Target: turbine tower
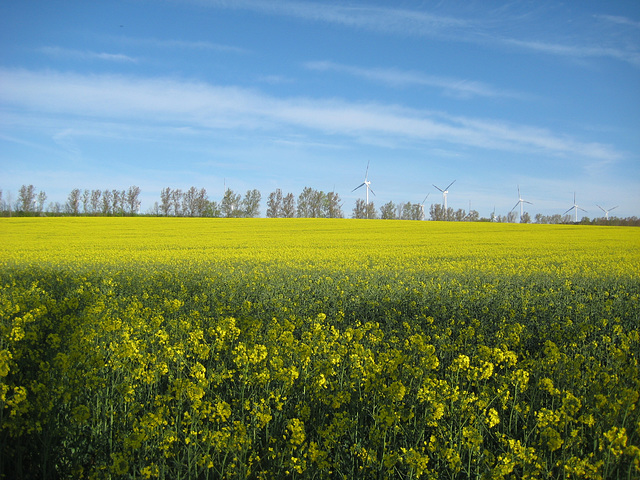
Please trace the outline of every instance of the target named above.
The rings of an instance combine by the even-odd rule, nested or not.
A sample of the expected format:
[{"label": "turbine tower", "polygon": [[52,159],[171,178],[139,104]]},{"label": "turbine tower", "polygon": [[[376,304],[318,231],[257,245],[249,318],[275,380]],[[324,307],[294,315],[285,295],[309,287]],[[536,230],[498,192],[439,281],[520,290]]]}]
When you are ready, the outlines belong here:
[{"label": "turbine tower", "polygon": [[518,197],[519,199],[515,206],[512,208],[510,212],[512,212],[519,204],[520,206],[520,215],[519,219],[520,223],[522,221],[523,211],[523,204],[525,203],[532,204],[532,202],[527,201],[523,199],[522,198],[520,193],[519,186],[518,187]]},{"label": "turbine tower", "polygon": [[576,195],[574,191],[574,201],[573,206],[563,213],[563,216],[572,210],[575,210],[575,223],[578,223],[578,210],[582,210],[586,213],[587,211],[580,207],[576,204]]},{"label": "turbine tower", "polygon": [[419,204],[421,213],[421,220],[424,220],[425,218],[425,213],[424,206],[429,194],[426,195],[428,196],[426,196],[421,204]]},{"label": "turbine tower", "polygon": [[609,212],[614,209],[618,207],[619,206],[615,206],[607,210],[606,210],[602,207],[600,205],[596,205],[605,213],[605,217],[607,221],[609,218]]},{"label": "turbine tower", "polygon": [[374,191],[370,188],[371,183],[368,179],[368,177],[369,161],[368,160],[365,176],[364,182],[352,190],[352,192],[364,186],[366,187],[366,202],[365,206],[367,210],[367,218],[368,216],[369,193],[369,190],[375,197],[375,195]]},{"label": "turbine tower", "polygon": [[445,217],[447,214],[447,198],[448,190],[453,184],[457,180],[455,180],[449,184],[444,190],[440,188],[434,184],[433,185],[435,188],[442,192],[443,196],[443,204]]}]

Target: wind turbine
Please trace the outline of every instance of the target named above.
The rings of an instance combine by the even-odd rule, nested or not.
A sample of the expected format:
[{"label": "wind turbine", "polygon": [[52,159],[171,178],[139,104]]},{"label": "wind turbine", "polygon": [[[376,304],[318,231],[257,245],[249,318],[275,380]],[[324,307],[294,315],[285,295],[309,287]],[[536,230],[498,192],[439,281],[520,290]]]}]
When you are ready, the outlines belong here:
[{"label": "wind turbine", "polygon": [[572,207],[563,213],[563,215],[567,214],[570,211],[575,209],[575,223],[579,222],[578,221],[578,210],[581,210],[585,212],[586,213],[587,211],[580,207],[576,204],[576,195],[574,191],[574,202]]},{"label": "wind turbine", "polygon": [[600,205],[596,205],[605,213],[605,217],[607,221],[609,218],[609,212],[614,209],[618,207],[619,206],[615,206],[607,210],[606,210],[602,207]]},{"label": "wind turbine", "polygon": [[368,176],[369,162],[368,162],[366,171],[365,176],[364,182],[352,190],[352,192],[364,186],[366,187],[366,200],[367,214],[368,214],[369,192],[370,191],[375,197],[375,195],[374,191],[370,188],[371,183],[368,179]]},{"label": "wind turbine", "polygon": [[426,196],[421,204],[419,204],[421,212],[421,220],[424,220],[425,218],[425,213],[424,206],[429,194],[426,195],[428,196]]},{"label": "wind turbine", "polygon": [[434,184],[433,185],[435,188],[442,192],[443,196],[443,200],[444,214],[447,215],[447,198],[448,190],[453,184],[457,180],[455,180],[449,184],[444,190],[440,188]]},{"label": "wind turbine", "polygon": [[519,204],[520,206],[520,221],[522,221],[523,211],[523,203],[533,204],[532,203],[523,199],[522,198],[520,193],[519,186],[518,187],[518,195],[519,199],[515,206],[512,208],[510,212],[512,212]]}]

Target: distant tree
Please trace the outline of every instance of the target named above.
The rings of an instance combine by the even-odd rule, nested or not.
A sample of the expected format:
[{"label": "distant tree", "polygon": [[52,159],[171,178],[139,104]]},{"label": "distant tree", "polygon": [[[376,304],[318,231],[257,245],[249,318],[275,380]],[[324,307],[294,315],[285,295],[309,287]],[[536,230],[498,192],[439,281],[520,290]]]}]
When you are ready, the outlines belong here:
[{"label": "distant tree", "polygon": [[364,199],[357,199],[353,211],[352,217],[358,219],[373,219],[377,218],[377,213],[373,202],[366,203]]},{"label": "distant tree", "polygon": [[35,197],[36,199],[35,189],[33,185],[22,185],[19,190],[17,204],[18,208],[17,209],[25,213],[29,213],[35,211]]},{"label": "distant tree", "polygon": [[326,194],[322,191],[312,189],[310,199],[310,217],[315,218],[322,218],[326,216],[326,211],[325,207],[326,199]]},{"label": "distant tree", "polygon": [[381,218],[384,219],[395,219],[397,218],[396,213],[396,207],[392,201],[390,201],[382,206],[380,209]]},{"label": "distant tree", "polygon": [[520,223],[529,223],[531,222],[531,218],[528,212],[524,212],[520,219]]},{"label": "distant tree", "polygon": [[115,215],[123,215],[125,211],[126,192],[123,189],[122,191],[114,189],[112,192],[112,213]]},{"label": "distant tree", "polygon": [[178,216],[182,214],[181,208],[182,206],[182,201],[183,193],[181,189],[174,189],[171,193],[171,204],[173,211],[173,215]]},{"label": "distant tree", "polygon": [[160,216],[161,214],[160,207],[157,201],[155,201],[152,207],[149,208],[147,212],[148,215],[156,216]]},{"label": "distant tree", "polygon": [[91,209],[93,214],[97,214],[100,212],[101,200],[101,196],[102,194],[101,190],[97,189],[98,190],[92,190],[91,193],[91,201],[90,199]]},{"label": "distant tree", "polygon": [[233,217],[237,217],[241,216],[242,212],[241,207],[240,209],[241,196],[240,194],[236,194],[230,189],[226,189],[224,196],[221,203],[221,211],[223,216],[227,218]]},{"label": "distant tree", "polygon": [[357,219],[365,219],[367,214],[366,204],[365,200],[359,198],[358,200],[357,198],[353,211],[352,218]]},{"label": "distant tree", "polygon": [[107,215],[111,213],[112,211],[112,205],[113,195],[111,190],[107,189],[105,189],[102,193],[101,199],[102,201],[101,211],[103,215]]},{"label": "distant tree", "polygon": [[451,219],[451,217],[454,221],[458,221],[458,222],[466,220],[466,215],[467,217],[466,211],[463,209],[459,209],[454,212],[452,216],[448,217]]},{"label": "distant tree", "polygon": [[162,189],[160,194],[161,200],[159,207],[160,214],[167,216],[170,214],[172,207],[172,193],[171,188],[167,187]]},{"label": "distant tree", "polygon": [[288,193],[283,199],[281,216],[284,218],[294,218],[296,214],[296,203],[294,195],[292,193]]},{"label": "distant tree", "polygon": [[432,204],[430,207],[430,216],[431,220],[436,221],[442,221],[446,219],[446,214],[445,216],[444,208],[442,204]]},{"label": "distant tree", "polygon": [[47,210],[51,213],[57,215],[61,213],[62,211],[62,205],[58,202],[51,202],[48,207]]},{"label": "distant tree", "polygon": [[408,202],[401,205],[401,219],[408,220],[422,220],[422,210],[419,204],[415,204]]},{"label": "distant tree", "polygon": [[141,192],[140,188],[134,185],[129,187],[128,191],[126,193],[125,202],[127,206],[128,212],[132,215],[136,214],[139,211],[141,203],[139,196]]},{"label": "distant tree", "polygon": [[260,209],[261,193],[256,189],[246,191],[245,196],[242,201],[242,206],[243,216],[248,218],[252,218],[259,217],[260,213]]},{"label": "distant tree", "polygon": [[195,199],[195,211],[197,216],[206,216],[210,205],[206,189],[202,188],[198,190]]},{"label": "distant tree", "polygon": [[475,210],[470,210],[466,218],[467,221],[476,222],[480,220],[479,212]]},{"label": "distant tree", "polygon": [[267,202],[267,210],[266,214],[267,218],[277,218],[282,216],[283,206],[283,197],[281,189],[278,188],[273,192],[270,193]]},{"label": "distant tree", "polygon": [[46,193],[44,191],[40,191],[37,196],[37,213],[41,215],[43,214],[44,210],[44,205],[46,201],[47,197]]},{"label": "distant tree", "polygon": [[341,206],[341,200],[339,195],[335,192],[328,192],[324,198],[324,212],[323,216],[327,218],[343,218],[343,214]]},{"label": "distant tree", "polygon": [[507,216],[507,222],[510,223],[515,223],[517,217],[517,213],[514,211],[510,211]]},{"label": "distant tree", "polygon": [[213,217],[217,218],[222,216],[222,214],[220,206],[216,201],[207,201],[203,215],[204,216],[209,217]]},{"label": "distant tree", "polygon": [[81,198],[81,191],[77,188],[72,190],[68,196],[66,207],[67,213],[74,215],[78,215],[79,213]]},{"label": "distant tree", "polygon": [[83,214],[87,214],[90,213],[90,192],[87,188],[83,190],[81,198]]},{"label": "distant tree", "polygon": [[297,217],[302,218],[309,218],[313,217],[313,208],[312,204],[313,202],[314,190],[309,187],[305,187],[298,197],[297,204]]},{"label": "distant tree", "polygon": [[193,217],[196,213],[196,205],[197,189],[192,185],[182,196],[182,209],[183,215]]}]

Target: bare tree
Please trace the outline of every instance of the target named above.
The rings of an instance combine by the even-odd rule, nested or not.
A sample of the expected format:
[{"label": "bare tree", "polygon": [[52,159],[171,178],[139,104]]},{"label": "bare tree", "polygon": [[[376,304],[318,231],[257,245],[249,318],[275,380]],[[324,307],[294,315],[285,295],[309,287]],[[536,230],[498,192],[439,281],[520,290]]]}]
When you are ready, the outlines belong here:
[{"label": "bare tree", "polygon": [[181,190],[182,189],[176,189],[171,192],[171,202],[173,210],[175,216],[177,216],[181,214],[181,210],[182,198],[183,194]]},{"label": "bare tree", "polygon": [[126,194],[126,204],[128,208],[130,214],[132,215],[136,214],[139,210],[141,203],[139,199],[140,192],[141,192],[140,188],[134,185],[135,186],[130,186]]},{"label": "bare tree", "polygon": [[357,199],[356,204],[354,208],[352,217],[356,219],[373,219],[377,218],[377,215],[374,204],[373,202],[366,203],[366,201],[362,199]]},{"label": "bare tree", "polygon": [[298,197],[297,206],[297,216],[300,218],[309,218],[313,217],[313,207],[312,207],[314,191],[311,187],[305,187]]},{"label": "bare tree", "polygon": [[89,213],[90,205],[90,191],[86,188],[82,193],[81,199],[82,203],[83,211],[84,215]]},{"label": "bare tree", "polygon": [[168,216],[170,213],[172,205],[172,190],[168,187],[161,190],[161,198],[160,211],[162,215]]},{"label": "bare tree", "polygon": [[277,218],[282,216],[283,206],[283,197],[281,189],[277,188],[276,191],[270,193],[267,202],[267,210],[266,214],[267,218]]},{"label": "bare tree", "polygon": [[17,205],[19,210],[26,213],[33,212],[35,209],[35,189],[33,185],[22,185],[19,191]]},{"label": "bare tree", "polygon": [[112,211],[112,205],[113,195],[111,191],[112,190],[105,189],[102,193],[101,197],[102,203],[102,214],[105,215],[110,214]]},{"label": "bare tree", "polygon": [[294,218],[296,213],[296,203],[294,195],[292,193],[288,193],[283,199],[282,210],[282,218]]},{"label": "bare tree", "polygon": [[197,190],[193,185],[183,194],[182,201],[182,210],[184,215],[193,217],[195,214],[195,201],[197,194]]},{"label": "bare tree", "polygon": [[101,190],[97,189],[98,190],[92,190],[91,193],[91,201],[90,199],[92,213],[94,214],[98,214],[100,210],[101,198],[102,193]]},{"label": "bare tree", "polygon": [[44,191],[40,191],[37,196],[37,210],[38,214],[42,215],[44,210],[44,205],[46,201],[47,197],[46,193]]},{"label": "bare tree", "polygon": [[81,197],[81,192],[78,188],[72,190],[68,196],[66,207],[66,211],[71,214],[75,215],[79,214],[80,203]]}]

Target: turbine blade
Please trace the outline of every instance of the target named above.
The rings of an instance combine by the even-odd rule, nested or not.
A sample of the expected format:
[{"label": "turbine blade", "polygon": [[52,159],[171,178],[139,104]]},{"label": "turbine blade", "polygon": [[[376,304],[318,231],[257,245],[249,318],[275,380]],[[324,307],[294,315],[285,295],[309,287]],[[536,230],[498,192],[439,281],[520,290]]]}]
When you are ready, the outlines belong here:
[{"label": "turbine blade", "polygon": [[370,161],[368,161],[365,175],[365,181],[368,177],[368,173],[369,165]]},{"label": "turbine blade", "polygon": [[608,210],[610,211],[614,209],[619,207],[617,206],[615,206],[611,208]]},{"label": "turbine blade", "polygon": [[510,211],[511,212],[516,208],[517,208],[520,203],[520,202],[519,200],[516,204]]},{"label": "turbine blade", "polygon": [[449,189],[455,182],[457,180],[455,180],[449,184],[445,189],[445,191]]},{"label": "turbine blade", "polygon": [[440,191],[444,193],[444,190],[441,189],[434,184],[433,185],[434,187]]},{"label": "turbine blade", "polygon": [[563,213],[564,216],[566,214],[575,208],[575,206],[572,206],[572,207]]},{"label": "turbine blade", "polygon": [[352,192],[360,188],[366,184],[364,183],[361,184],[352,190]]},{"label": "turbine blade", "polygon": [[523,202],[529,204],[533,205],[533,203],[525,200],[522,200]]},{"label": "turbine blade", "polygon": [[424,199],[421,205],[425,206],[424,205],[424,204],[426,201],[429,195],[427,193],[427,195]]},{"label": "turbine blade", "polygon": [[375,192],[370,188],[372,187],[368,187],[370,192],[375,196],[376,195]]},{"label": "turbine blade", "polygon": [[606,215],[607,212],[604,208],[599,205],[597,205],[599,209],[600,208]]},{"label": "turbine blade", "polygon": [[588,213],[587,210],[584,209],[580,207],[577,207],[578,209],[584,211],[582,212]]}]

